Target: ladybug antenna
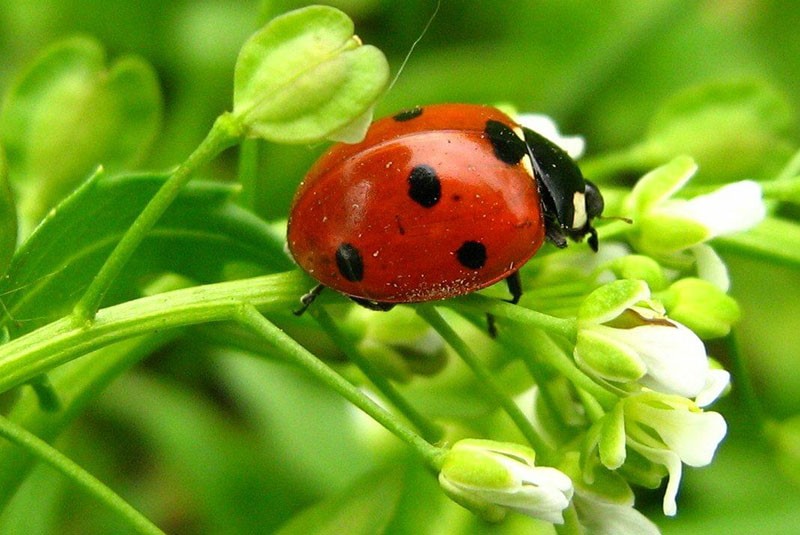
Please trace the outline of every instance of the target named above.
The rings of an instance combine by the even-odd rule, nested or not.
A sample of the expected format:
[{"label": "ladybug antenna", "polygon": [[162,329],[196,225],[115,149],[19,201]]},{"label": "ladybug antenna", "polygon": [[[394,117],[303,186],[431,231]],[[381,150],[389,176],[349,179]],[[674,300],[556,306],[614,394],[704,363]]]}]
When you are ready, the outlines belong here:
[{"label": "ladybug antenna", "polygon": [[633,220],[629,218],[621,216],[596,215],[596,219],[605,220],[609,220],[622,221],[628,224],[633,224]]},{"label": "ladybug antenna", "polygon": [[426,34],[437,15],[441,6],[441,0],[438,0],[434,10],[420,34],[411,45],[397,72],[388,87],[386,93],[390,92],[400,76],[416,47]]}]

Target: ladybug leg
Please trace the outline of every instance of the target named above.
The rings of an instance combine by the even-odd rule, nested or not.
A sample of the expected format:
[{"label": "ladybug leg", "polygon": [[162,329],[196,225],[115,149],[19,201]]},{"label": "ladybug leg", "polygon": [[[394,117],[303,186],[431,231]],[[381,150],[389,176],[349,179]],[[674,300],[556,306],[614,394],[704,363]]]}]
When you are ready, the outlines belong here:
[{"label": "ladybug leg", "polygon": [[507,301],[513,304],[518,304],[523,292],[522,287],[521,280],[518,271],[513,271],[505,280],[507,284],[509,292],[511,293],[512,298]]},{"label": "ladybug leg", "polygon": [[[518,304],[523,292],[520,277],[518,271],[515,271],[508,276],[505,280],[512,297],[508,302],[514,304]],[[491,338],[495,338],[497,335],[496,323],[494,315],[490,313],[486,313],[488,335],[489,334]]]},{"label": "ladybug leg", "polygon": [[319,284],[314,287],[307,293],[300,298],[301,306],[299,309],[293,311],[294,315],[298,316],[302,315],[315,300],[318,296],[325,288],[325,285]]},{"label": "ladybug leg", "polygon": [[486,313],[487,329],[489,336],[493,339],[497,337],[497,331],[495,317],[492,313]]},{"label": "ladybug leg", "polygon": [[557,222],[551,222],[547,221],[546,224],[546,238],[558,248],[563,248],[567,247],[567,242],[565,232]]},{"label": "ladybug leg", "polygon": [[587,241],[589,245],[594,252],[597,252],[599,245],[598,240],[598,236],[597,232],[594,227],[589,226],[588,231],[590,235]]},{"label": "ladybug leg", "polygon": [[392,309],[395,305],[394,303],[389,303],[369,300],[361,298],[353,297],[351,295],[350,299],[359,305],[364,307],[370,310],[377,311],[388,311]]}]

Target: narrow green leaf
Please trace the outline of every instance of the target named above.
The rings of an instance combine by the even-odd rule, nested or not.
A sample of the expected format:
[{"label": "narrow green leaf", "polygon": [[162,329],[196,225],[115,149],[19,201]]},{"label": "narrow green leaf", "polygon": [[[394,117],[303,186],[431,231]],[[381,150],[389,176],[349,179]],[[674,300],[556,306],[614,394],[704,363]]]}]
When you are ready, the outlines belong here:
[{"label": "narrow green leaf", "polygon": [[15,204],[8,182],[8,170],[2,147],[0,147],[0,274],[4,273],[13,255],[17,240],[17,220]]},{"label": "narrow green leaf", "polygon": [[770,216],[756,227],[747,232],[718,238],[714,241],[714,245],[722,251],[731,251],[745,254],[751,257],[760,258],[771,262],[796,268],[800,268],[800,225],[792,221]]},{"label": "narrow green leaf", "polygon": [[[58,206],[20,248],[13,258],[6,277],[0,281],[0,290],[6,315],[3,321],[14,337],[68,313],[113,247],[167,177],[157,175],[133,175],[111,176],[100,174],[85,184]],[[224,278],[226,266],[248,264],[257,272],[260,268],[287,269],[292,265],[283,251],[283,237],[267,224],[234,203],[231,197],[235,187],[198,181],[189,184],[151,232],[107,297],[107,302],[118,302],[138,296],[147,276],[165,272],[179,273],[198,282],[214,282]]]},{"label": "narrow green leaf", "polygon": [[277,532],[281,535],[314,535],[345,533],[356,535],[361,534],[365,535],[382,532],[395,514],[403,489],[404,468],[400,465],[388,470],[380,470],[368,473],[343,492],[320,502],[302,512],[285,525]]},{"label": "narrow green leaf", "polygon": [[[335,8],[324,6],[309,6],[275,18],[246,42],[240,53],[235,70],[233,114],[249,129],[249,135],[283,143],[306,143],[319,141],[343,131],[349,125],[356,123],[365,127],[369,122],[363,120],[385,88],[389,77],[388,63],[382,52],[375,47],[362,45],[360,39],[353,34],[353,23],[347,15]],[[355,137],[352,131],[346,131],[349,138]]]},{"label": "narrow green leaf", "polygon": [[119,170],[136,164],[146,154],[160,127],[162,107],[159,85],[154,70],[143,60],[133,57],[124,57],[107,67],[104,52],[100,45],[91,39],[79,37],[66,40],[43,52],[30,67],[11,87],[0,115],[0,135],[7,152],[10,178],[19,198],[19,210],[27,232],[43,215],[100,164],[111,170]]}]

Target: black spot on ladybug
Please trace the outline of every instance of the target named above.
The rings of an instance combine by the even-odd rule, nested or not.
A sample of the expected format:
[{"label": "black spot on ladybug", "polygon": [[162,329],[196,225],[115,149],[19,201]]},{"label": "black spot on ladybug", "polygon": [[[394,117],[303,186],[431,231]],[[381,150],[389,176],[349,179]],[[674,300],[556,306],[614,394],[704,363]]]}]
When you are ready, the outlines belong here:
[{"label": "black spot on ladybug", "polygon": [[412,200],[426,208],[430,208],[437,204],[441,196],[441,183],[434,169],[427,165],[417,165],[412,170],[408,178],[409,189],[408,193]]},{"label": "black spot on ladybug", "polygon": [[505,163],[513,165],[517,164],[529,152],[526,143],[507,125],[495,120],[487,120],[484,132],[492,145],[496,157]]},{"label": "black spot on ladybug", "polygon": [[335,254],[337,267],[341,275],[350,282],[357,282],[363,280],[363,273],[364,269],[362,257],[357,248],[348,243],[342,243],[337,249]]},{"label": "black spot on ladybug", "polygon": [[419,116],[423,113],[423,108],[418,106],[407,110],[405,110],[400,112],[393,116],[394,121],[402,122],[410,120],[415,118]]},{"label": "black spot on ladybug", "polygon": [[467,268],[477,270],[484,266],[487,258],[486,248],[483,244],[477,241],[465,241],[456,252],[456,256],[460,264]]}]

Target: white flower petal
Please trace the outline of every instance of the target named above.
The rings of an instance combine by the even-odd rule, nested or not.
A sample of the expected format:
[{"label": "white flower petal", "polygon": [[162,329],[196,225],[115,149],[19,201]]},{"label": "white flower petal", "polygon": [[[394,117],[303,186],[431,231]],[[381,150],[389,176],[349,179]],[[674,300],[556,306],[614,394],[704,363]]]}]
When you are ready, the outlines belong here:
[{"label": "white flower petal", "polygon": [[539,114],[521,114],[516,116],[517,122],[523,126],[541,135],[554,143],[569,154],[574,160],[581,157],[585,149],[585,141],[583,137],[579,136],[565,136],[561,135],[554,120],[547,115]]},{"label": "white flower petal", "polygon": [[699,244],[690,249],[695,258],[697,272],[699,278],[709,281],[724,292],[728,291],[730,283],[727,267],[724,262],[712,247],[706,244]]},{"label": "white flower petal", "polygon": [[698,196],[674,207],[675,211],[704,225],[710,230],[712,237],[739,232],[750,229],[762,221],[766,214],[766,210],[762,198],[762,191],[759,184],[750,180],[746,180],[726,185],[708,194]]},{"label": "white flower petal", "polygon": [[718,399],[730,382],[730,373],[725,370],[719,369],[710,369],[706,377],[706,384],[702,391],[698,393],[695,399],[695,404],[699,407],[706,407]]},{"label": "white flower petal", "polygon": [[681,324],[666,319],[661,322],[627,329],[615,329],[615,336],[636,351],[647,368],[647,374],[640,380],[641,384],[659,392],[690,397],[696,396],[705,387],[709,364],[703,343],[693,332]]},{"label": "white flower petal", "polygon": [[696,467],[708,465],[711,461],[721,440],[725,437],[727,430],[727,425],[723,417],[715,412],[704,412],[685,409],[661,409],[642,404],[637,409],[637,419],[654,429],[666,446],[680,458],[685,464]]},{"label": "white flower petal", "polygon": [[663,511],[666,516],[674,516],[677,512],[677,507],[676,498],[682,475],[682,468],[681,461],[677,454],[667,450],[652,448],[635,442],[631,442],[631,447],[637,451],[643,456],[652,462],[666,466],[668,473],[668,481],[663,500]]},{"label": "white flower petal", "polygon": [[585,527],[590,535],[658,535],[660,532],[657,526],[640,512],[629,505],[622,505],[603,501],[588,493],[578,492],[573,500],[581,525]]}]

